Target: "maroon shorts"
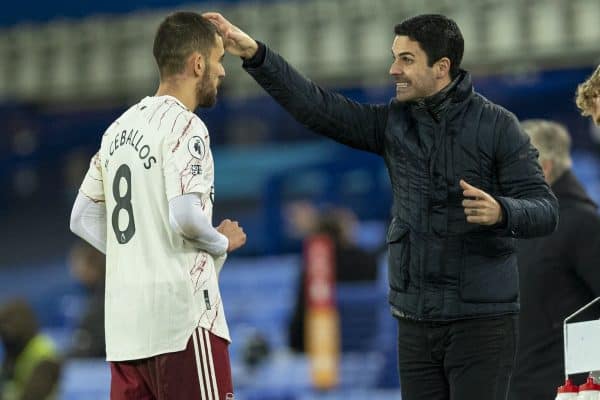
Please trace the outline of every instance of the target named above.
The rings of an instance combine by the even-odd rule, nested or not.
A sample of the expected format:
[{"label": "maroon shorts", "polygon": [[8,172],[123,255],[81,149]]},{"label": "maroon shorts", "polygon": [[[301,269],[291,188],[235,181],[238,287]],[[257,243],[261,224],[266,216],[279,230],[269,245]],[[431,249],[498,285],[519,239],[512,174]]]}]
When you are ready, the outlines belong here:
[{"label": "maroon shorts", "polygon": [[194,332],[183,351],[163,354],[141,360],[110,362],[111,374],[110,400],[234,400],[233,389],[227,341],[199,327]]}]

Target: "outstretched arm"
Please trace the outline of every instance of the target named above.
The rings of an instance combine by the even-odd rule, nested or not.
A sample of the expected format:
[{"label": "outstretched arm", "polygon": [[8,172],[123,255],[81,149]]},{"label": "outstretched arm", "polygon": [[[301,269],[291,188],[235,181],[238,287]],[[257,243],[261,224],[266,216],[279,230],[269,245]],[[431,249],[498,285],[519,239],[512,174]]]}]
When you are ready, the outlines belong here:
[{"label": "outstretched arm", "polygon": [[383,137],[388,111],[388,105],[367,105],[358,103],[339,94],[325,90],[304,77],[280,56],[262,44],[256,41],[218,13],[206,13],[202,15],[211,21],[222,35],[225,48],[230,54],[242,57],[244,61],[244,68],[259,84],[297,120],[313,131],[355,148],[381,154],[383,150]]}]

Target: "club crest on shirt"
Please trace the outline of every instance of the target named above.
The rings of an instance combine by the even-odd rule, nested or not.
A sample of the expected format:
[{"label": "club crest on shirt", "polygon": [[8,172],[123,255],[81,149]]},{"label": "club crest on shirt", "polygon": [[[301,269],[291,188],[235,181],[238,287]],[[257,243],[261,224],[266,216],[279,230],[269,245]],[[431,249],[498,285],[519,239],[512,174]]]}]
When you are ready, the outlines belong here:
[{"label": "club crest on shirt", "polygon": [[198,136],[194,136],[189,139],[188,144],[188,149],[191,155],[195,158],[199,159],[203,159],[205,155],[206,151],[204,141]]}]

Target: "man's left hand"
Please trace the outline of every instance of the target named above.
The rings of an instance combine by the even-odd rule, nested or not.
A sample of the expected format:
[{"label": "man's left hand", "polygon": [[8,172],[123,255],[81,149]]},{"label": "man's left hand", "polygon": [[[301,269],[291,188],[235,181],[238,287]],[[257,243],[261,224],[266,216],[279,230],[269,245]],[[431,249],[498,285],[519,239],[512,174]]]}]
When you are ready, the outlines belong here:
[{"label": "man's left hand", "polygon": [[463,195],[466,199],[461,202],[468,222],[470,223],[484,225],[495,225],[501,223],[503,219],[502,207],[500,205],[494,198],[487,193],[469,184],[461,178],[460,185],[463,190]]}]

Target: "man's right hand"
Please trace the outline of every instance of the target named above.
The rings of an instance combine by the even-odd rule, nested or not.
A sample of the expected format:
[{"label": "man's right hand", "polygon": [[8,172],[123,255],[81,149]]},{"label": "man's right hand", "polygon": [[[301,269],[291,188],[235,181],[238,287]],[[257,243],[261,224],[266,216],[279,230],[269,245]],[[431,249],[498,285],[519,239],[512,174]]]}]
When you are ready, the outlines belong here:
[{"label": "man's right hand", "polygon": [[246,240],[246,235],[243,230],[239,225],[237,221],[232,221],[228,219],[224,219],[219,225],[216,230],[227,237],[229,244],[227,250],[228,253],[237,249],[241,247],[245,244]]},{"label": "man's right hand", "polygon": [[244,32],[230,22],[219,13],[213,12],[202,13],[202,16],[214,24],[223,39],[224,47],[227,52],[233,55],[248,59],[253,57],[258,48],[257,42]]}]

